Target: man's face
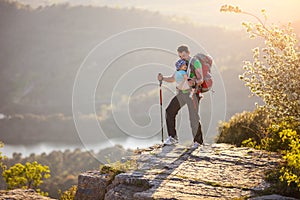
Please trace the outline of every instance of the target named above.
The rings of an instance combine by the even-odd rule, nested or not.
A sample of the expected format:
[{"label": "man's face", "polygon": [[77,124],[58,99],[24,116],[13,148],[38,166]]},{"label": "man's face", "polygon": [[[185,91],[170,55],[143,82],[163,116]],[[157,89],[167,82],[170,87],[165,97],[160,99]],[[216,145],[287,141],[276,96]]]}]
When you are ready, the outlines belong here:
[{"label": "man's face", "polygon": [[178,52],[178,56],[182,59],[187,60],[189,59],[189,54],[191,53],[187,52],[183,51],[184,52]]}]

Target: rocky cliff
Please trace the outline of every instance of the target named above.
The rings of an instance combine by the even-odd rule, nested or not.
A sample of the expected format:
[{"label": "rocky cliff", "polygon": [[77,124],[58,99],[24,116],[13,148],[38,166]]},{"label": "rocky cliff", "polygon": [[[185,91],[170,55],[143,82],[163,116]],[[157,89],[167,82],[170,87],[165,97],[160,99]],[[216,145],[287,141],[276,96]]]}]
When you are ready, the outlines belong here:
[{"label": "rocky cliff", "polygon": [[86,200],[104,199],[107,200],[127,200],[135,199],[139,200],[166,199],[248,199],[292,199],[275,195],[258,197],[270,185],[263,180],[265,171],[274,167],[281,161],[278,155],[264,152],[247,148],[237,148],[230,145],[222,144],[214,144],[194,149],[190,149],[184,146],[168,146],[161,148],[153,149],[151,148],[141,151],[136,155],[131,158],[137,161],[136,169],[126,173],[121,173],[113,177],[110,173],[102,174],[96,171],[83,173],[79,176],[78,189],[75,199]]},{"label": "rocky cliff", "polygon": [[16,189],[14,190],[0,190],[0,200],[54,200],[54,199],[42,196],[37,193],[33,190],[32,189],[26,190],[20,189]]}]

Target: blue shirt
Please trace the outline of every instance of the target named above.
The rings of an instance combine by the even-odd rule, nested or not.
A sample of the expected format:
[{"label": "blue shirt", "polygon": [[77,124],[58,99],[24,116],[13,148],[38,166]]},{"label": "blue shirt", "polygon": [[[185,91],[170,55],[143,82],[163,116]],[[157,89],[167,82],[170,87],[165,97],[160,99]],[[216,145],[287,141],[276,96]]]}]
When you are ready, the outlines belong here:
[{"label": "blue shirt", "polygon": [[184,75],[187,75],[187,72],[184,70],[178,70],[180,71],[176,71],[175,76],[176,83],[180,84],[179,83],[183,81],[184,81]]}]

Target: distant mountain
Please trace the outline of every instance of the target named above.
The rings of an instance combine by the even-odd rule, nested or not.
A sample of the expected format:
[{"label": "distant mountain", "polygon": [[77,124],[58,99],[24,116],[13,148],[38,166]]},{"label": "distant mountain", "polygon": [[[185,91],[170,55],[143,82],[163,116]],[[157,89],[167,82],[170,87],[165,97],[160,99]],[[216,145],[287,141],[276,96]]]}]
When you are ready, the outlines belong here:
[{"label": "distant mountain", "polygon": [[[33,10],[18,3],[8,3],[1,1],[0,6],[0,67],[1,73],[0,82],[1,102],[0,112],[8,113],[25,112],[33,112],[44,113],[61,112],[70,114],[70,108],[72,89],[76,73],[81,63],[89,51],[100,42],[112,35],[131,28],[151,26],[163,27],[181,31],[189,35],[201,43],[210,54],[214,56],[217,66],[223,69],[231,68],[239,70],[243,59],[249,57],[251,47],[255,45],[246,39],[243,33],[228,31],[215,27],[195,27],[189,24],[178,24],[156,13],[131,9],[122,10],[109,8],[75,7],[68,7],[68,5],[50,6]],[[232,81],[232,77],[228,80],[224,77],[224,82]],[[241,87],[241,83],[235,87]]]}]

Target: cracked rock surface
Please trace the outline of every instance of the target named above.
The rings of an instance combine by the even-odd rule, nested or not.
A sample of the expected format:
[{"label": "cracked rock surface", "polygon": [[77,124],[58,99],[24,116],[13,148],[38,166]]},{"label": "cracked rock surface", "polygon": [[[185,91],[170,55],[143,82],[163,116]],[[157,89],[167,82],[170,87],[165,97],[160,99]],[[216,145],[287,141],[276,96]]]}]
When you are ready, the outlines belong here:
[{"label": "cracked rock surface", "polygon": [[[248,148],[237,148],[233,146],[225,144],[212,144],[194,149],[190,149],[185,146],[175,145],[177,146],[166,146],[162,148],[152,149],[141,151],[139,155],[136,155],[132,158],[137,160],[137,169],[127,173],[122,173],[116,176],[109,186],[105,188],[105,194],[103,198],[106,200],[128,200],[134,199],[138,200],[167,199],[220,199],[257,198],[258,192],[263,190],[269,186],[263,179],[265,171],[274,167],[281,161],[277,154],[269,153]],[[292,199],[276,195],[274,196],[279,199]]]},{"label": "cracked rock surface", "polygon": [[20,189],[17,189],[13,190],[6,190],[8,191],[2,190],[0,192],[0,200],[54,200],[54,199],[42,196],[37,193],[32,189],[25,189],[27,190]]}]

